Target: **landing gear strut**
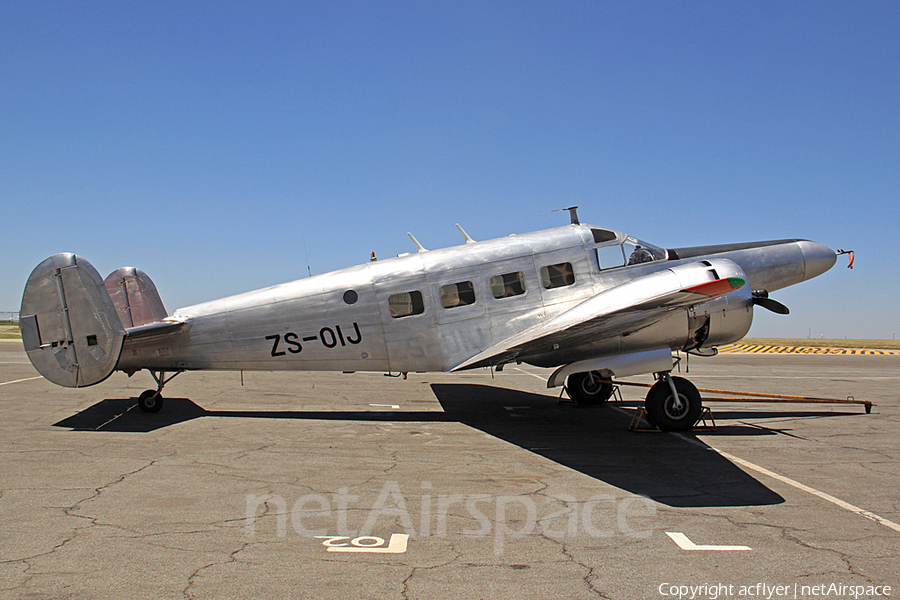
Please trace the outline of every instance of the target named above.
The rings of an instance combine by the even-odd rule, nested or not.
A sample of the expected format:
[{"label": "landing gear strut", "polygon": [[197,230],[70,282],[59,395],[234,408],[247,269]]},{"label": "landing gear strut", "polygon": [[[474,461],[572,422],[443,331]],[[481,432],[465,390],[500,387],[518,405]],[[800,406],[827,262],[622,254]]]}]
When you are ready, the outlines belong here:
[{"label": "landing gear strut", "polygon": [[659,373],[659,379],[649,390],[645,400],[645,410],[654,424],[664,431],[690,431],[699,420],[702,409],[702,401],[700,393],[694,385],[689,381],[680,377],[673,377],[667,372]]},{"label": "landing gear strut", "polygon": [[164,401],[161,392],[165,385],[178,375],[184,371],[180,370],[173,373],[167,378],[165,371],[150,371],[152,377],[157,384],[157,389],[153,389],[147,390],[141,393],[138,399],[138,406],[142,412],[149,413],[155,413],[160,411],[163,406]]}]

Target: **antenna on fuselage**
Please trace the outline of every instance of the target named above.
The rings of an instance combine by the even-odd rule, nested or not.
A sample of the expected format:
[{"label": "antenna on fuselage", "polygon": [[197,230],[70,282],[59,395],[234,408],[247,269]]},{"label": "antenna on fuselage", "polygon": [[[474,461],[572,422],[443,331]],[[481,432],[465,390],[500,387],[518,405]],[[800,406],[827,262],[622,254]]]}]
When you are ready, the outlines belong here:
[{"label": "antenna on fuselage", "polygon": [[467,233],[460,225],[460,224],[457,223],[455,224],[457,228],[463,236],[466,244],[473,243],[475,243],[475,240],[470,237]]},{"label": "antenna on fuselage", "polygon": [[413,242],[417,248],[417,251],[421,253],[422,252],[427,252],[427,249],[422,246],[418,240],[414,237],[412,233],[408,232],[408,234],[407,234]]},{"label": "antenna on fuselage", "polygon": [[305,242],[305,238],[302,238],[304,250],[304,252],[306,256],[307,267],[309,275],[309,277],[312,277],[308,251],[307,250]]},{"label": "antenna on fuselage", "polygon": [[567,208],[559,209],[540,214],[545,215],[557,212],[570,211],[571,224],[576,225],[580,224],[577,214],[577,206]]}]

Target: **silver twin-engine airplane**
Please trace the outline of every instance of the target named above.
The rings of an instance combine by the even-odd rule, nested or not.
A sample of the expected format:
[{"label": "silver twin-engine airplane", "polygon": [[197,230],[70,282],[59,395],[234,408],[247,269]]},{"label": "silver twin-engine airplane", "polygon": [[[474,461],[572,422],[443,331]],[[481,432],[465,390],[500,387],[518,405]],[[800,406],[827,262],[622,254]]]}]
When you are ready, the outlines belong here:
[{"label": "silver twin-engine airplane", "polygon": [[580,223],[573,208],[571,225],[476,243],[460,228],[466,244],[427,252],[413,237],[417,252],[361,265],[181,309],[169,316],[152,281],[143,271],[130,267],[117,269],[104,280],[88,261],[72,253],[55,254],[37,266],[26,283],[20,317],[23,342],[32,364],[46,379],[65,387],[82,387],[100,383],[116,370],[131,375],[146,368],[158,386],[139,395],[140,409],[154,413],[162,407],[162,387],[180,372],[195,370],[288,370],[413,372],[454,371],[519,363],[555,368],[547,387],[563,386],[575,401],[586,404],[604,402],[611,396],[613,379],[650,372],[658,376],[644,403],[651,420],[663,430],[690,430],[701,413],[701,395],[689,381],[669,375],[675,363],[673,350],[713,356],[717,346],[741,339],[750,329],[754,304],[786,315],[788,308],[768,297],[769,293],[822,274],[834,265],[837,253],[818,243],[797,239],[664,249],[610,229]]}]

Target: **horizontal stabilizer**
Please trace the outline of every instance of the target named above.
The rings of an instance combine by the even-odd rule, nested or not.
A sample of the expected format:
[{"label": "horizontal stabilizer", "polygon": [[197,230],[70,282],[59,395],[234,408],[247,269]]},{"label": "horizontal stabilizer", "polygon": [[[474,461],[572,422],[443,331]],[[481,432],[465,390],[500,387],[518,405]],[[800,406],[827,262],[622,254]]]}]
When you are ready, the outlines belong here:
[{"label": "horizontal stabilizer", "polygon": [[[661,320],[676,310],[703,304],[733,291],[746,288],[744,274],[738,265],[726,259],[681,265],[640,277],[602,292],[549,320],[517,334],[468,359],[450,371],[455,371],[512,362],[523,357],[554,352],[559,349],[588,343],[593,339],[606,339],[619,335],[632,333]],[[745,301],[749,304],[750,293],[747,289]]]},{"label": "horizontal stabilizer", "polygon": [[191,326],[187,322],[171,319],[160,321],[126,329],[126,337],[129,342],[136,339],[144,339],[152,337],[175,334],[185,330]]}]

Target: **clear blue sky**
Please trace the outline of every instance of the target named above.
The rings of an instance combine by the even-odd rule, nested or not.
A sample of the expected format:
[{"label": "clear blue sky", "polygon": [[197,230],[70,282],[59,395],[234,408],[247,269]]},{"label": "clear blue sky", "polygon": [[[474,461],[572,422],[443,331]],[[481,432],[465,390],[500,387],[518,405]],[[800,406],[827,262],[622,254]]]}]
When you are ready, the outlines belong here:
[{"label": "clear blue sky", "polygon": [[566,224],[567,214],[540,215],[575,203],[584,222],[611,227],[665,247],[797,237],[858,251],[855,270],[845,269],[846,258],[822,277],[775,295],[793,309],[787,318],[758,311],[752,335],[887,338],[900,330],[900,251],[900,2],[446,2],[133,2],[80,0],[0,3],[0,204],[2,211],[0,310],[18,310],[22,288],[32,268],[50,254],[69,250],[85,257],[104,275],[121,266],[139,266],[153,277],[169,309],[306,276],[308,258],[314,274],[365,262],[373,249],[381,258],[414,249],[405,234],[410,230],[429,249],[458,244],[457,221],[479,240]]}]

